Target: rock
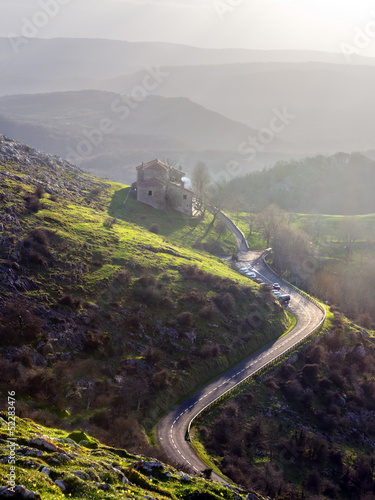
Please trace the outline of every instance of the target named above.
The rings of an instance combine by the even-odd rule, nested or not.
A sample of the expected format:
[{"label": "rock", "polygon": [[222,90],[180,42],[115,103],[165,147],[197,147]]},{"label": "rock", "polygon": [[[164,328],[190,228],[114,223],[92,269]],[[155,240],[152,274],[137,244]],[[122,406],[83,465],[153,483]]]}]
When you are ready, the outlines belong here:
[{"label": "rock", "polygon": [[39,448],[41,448],[46,451],[56,452],[58,450],[57,446],[43,438],[34,438],[36,439],[29,440],[27,443],[31,446],[36,446]]},{"label": "rock", "polygon": [[49,468],[45,467],[43,467],[43,469],[41,471],[42,473],[47,475],[48,477],[50,474],[51,470]]},{"label": "rock", "polygon": [[28,490],[23,486],[16,486],[13,491],[9,488],[11,487],[1,487],[0,490],[0,498],[13,498],[18,500],[20,499],[37,500],[41,500],[41,496],[39,494],[32,491]]},{"label": "rock", "polygon": [[71,459],[67,454],[63,453],[59,453],[57,456],[58,459],[63,462],[67,462],[71,461]]},{"label": "rock", "polygon": [[84,472],[80,471],[75,471],[71,473],[76,476],[77,477],[78,477],[83,480],[88,480],[89,478]]},{"label": "rock", "polygon": [[158,461],[154,461],[146,462],[142,460],[141,461],[133,463],[132,466],[138,470],[141,470],[145,472],[151,472],[155,469],[160,469],[158,470],[164,471],[164,467],[162,463]]},{"label": "rock", "polygon": [[98,484],[98,487],[103,490],[106,491],[110,490],[111,488],[111,486],[110,485],[106,483],[101,483],[103,484]]},{"label": "rock", "polygon": [[55,482],[56,486],[58,486],[63,492],[66,491],[66,487],[63,481],[61,480],[56,480]]}]

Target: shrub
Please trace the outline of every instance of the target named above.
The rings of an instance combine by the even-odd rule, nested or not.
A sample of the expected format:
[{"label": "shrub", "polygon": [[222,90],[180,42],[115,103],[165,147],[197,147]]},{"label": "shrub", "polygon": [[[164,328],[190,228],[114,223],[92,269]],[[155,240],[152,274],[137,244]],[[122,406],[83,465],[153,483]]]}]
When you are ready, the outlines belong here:
[{"label": "shrub", "polygon": [[325,359],[326,355],[326,351],[322,345],[316,345],[310,349],[306,357],[306,363],[309,364],[320,364]]},{"label": "shrub", "polygon": [[176,320],[179,325],[179,326],[188,328],[191,327],[191,326],[193,322],[193,316],[191,312],[187,311],[180,313],[176,318]]},{"label": "shrub", "polygon": [[148,286],[143,288],[139,287],[134,289],[133,294],[134,299],[146,305],[151,306],[160,304],[164,298],[164,294],[162,290],[159,289],[154,286]]},{"label": "shrub", "polygon": [[34,194],[38,199],[42,198],[45,192],[45,191],[42,185],[37,185],[35,189]]},{"label": "shrub", "polygon": [[133,276],[132,273],[127,270],[120,270],[115,277],[116,282],[117,282],[121,285],[128,285],[131,280]]},{"label": "shrub", "polygon": [[219,293],[214,297],[214,301],[218,308],[222,313],[227,314],[231,312],[235,307],[235,301],[233,297],[230,293]]},{"label": "shrub", "polygon": [[149,229],[149,231],[155,234],[159,235],[160,233],[160,225],[156,223],[153,223]]},{"label": "shrub", "polygon": [[280,372],[281,377],[287,380],[290,380],[296,377],[297,372],[294,366],[290,364],[286,364],[281,367]]},{"label": "shrub", "polygon": [[318,381],[318,378],[319,368],[317,364],[307,364],[303,367],[302,374],[303,380],[305,384],[312,386],[316,385]]},{"label": "shrub", "polygon": [[215,318],[219,313],[219,312],[215,305],[211,303],[208,304],[201,309],[200,314],[204,319],[211,320]]},{"label": "shrub", "polygon": [[37,213],[39,210],[43,208],[43,206],[39,199],[37,195],[31,194],[33,195],[28,195],[24,197],[24,199],[26,203],[26,208],[31,212]]},{"label": "shrub", "polygon": [[78,299],[73,298],[69,295],[65,295],[59,300],[60,304],[71,308],[73,309],[77,309],[80,308],[81,304],[81,301]]},{"label": "shrub", "polygon": [[32,343],[41,340],[44,335],[43,331],[45,324],[40,317],[33,312],[31,303],[22,298],[17,298],[11,300],[4,305],[1,312],[0,321],[0,341],[2,345],[18,345],[24,343]]},{"label": "shrub", "polygon": [[144,274],[137,280],[136,284],[142,287],[151,286],[155,286],[157,285],[157,281],[154,275],[150,274]]},{"label": "shrub", "polygon": [[113,227],[113,225],[117,223],[117,219],[115,218],[109,217],[105,219],[103,223],[103,226],[109,229]]},{"label": "shrub", "polygon": [[281,389],[285,396],[289,401],[301,401],[303,397],[304,393],[303,389],[300,383],[296,380],[290,380],[284,384],[281,385]]}]

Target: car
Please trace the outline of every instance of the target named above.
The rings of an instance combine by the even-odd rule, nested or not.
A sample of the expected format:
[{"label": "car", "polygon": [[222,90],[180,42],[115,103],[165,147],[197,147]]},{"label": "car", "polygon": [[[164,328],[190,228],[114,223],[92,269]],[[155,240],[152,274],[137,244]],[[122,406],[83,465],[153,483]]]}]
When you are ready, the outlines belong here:
[{"label": "car", "polygon": [[278,297],[279,302],[283,304],[285,304],[289,303],[289,302],[291,298],[289,294],[283,294]]},{"label": "car", "polygon": [[281,293],[281,292],[276,290],[272,290],[273,295],[274,295],[278,298],[280,297]]},{"label": "car", "polygon": [[263,279],[261,278],[257,278],[257,282],[259,283],[263,283]]},{"label": "car", "polygon": [[254,279],[256,278],[256,274],[253,272],[248,272],[244,274],[248,277]]},{"label": "car", "polygon": [[280,288],[281,288],[279,283],[274,283],[273,282],[272,289],[276,290],[280,290]]}]

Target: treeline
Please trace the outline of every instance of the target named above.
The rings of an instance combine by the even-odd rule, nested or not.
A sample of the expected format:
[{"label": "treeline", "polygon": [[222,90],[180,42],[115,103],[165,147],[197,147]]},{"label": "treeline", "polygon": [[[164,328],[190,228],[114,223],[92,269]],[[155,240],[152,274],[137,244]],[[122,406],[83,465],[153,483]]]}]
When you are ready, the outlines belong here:
[{"label": "treeline", "polygon": [[258,172],[254,172],[240,178],[236,178],[227,184],[224,190],[225,203],[228,208],[232,208],[234,199],[237,206],[241,205],[242,211],[258,211],[263,209],[272,202],[287,212],[353,215],[375,213],[375,198],[373,194],[373,187],[375,183],[375,162],[359,153],[348,154],[338,153],[331,157],[319,156],[297,160],[277,163],[275,167]]},{"label": "treeline", "polygon": [[295,224],[282,222],[276,227],[271,240],[272,248],[272,263],[276,271],[297,286],[318,297],[322,300],[339,307],[346,315],[366,328],[373,328],[375,323],[375,311],[373,305],[375,301],[375,259],[374,254],[375,242],[373,234],[374,222],[372,218],[368,220],[354,217],[335,218],[329,222],[325,216],[314,216],[312,217],[303,217]]}]

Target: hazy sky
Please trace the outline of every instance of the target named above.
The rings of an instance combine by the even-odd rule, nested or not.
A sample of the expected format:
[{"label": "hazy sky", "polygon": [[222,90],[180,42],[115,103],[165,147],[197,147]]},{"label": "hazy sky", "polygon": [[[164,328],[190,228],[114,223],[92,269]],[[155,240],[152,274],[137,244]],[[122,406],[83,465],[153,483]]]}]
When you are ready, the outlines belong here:
[{"label": "hazy sky", "polygon": [[[166,41],[204,47],[237,47],[257,49],[311,49],[340,52],[343,44],[348,44],[358,50],[361,54],[375,56],[375,0],[370,0],[0,0],[0,36],[25,34],[31,23],[37,26],[37,37],[94,37],[139,41]],[[367,32],[366,36],[360,36],[361,32]]]}]

